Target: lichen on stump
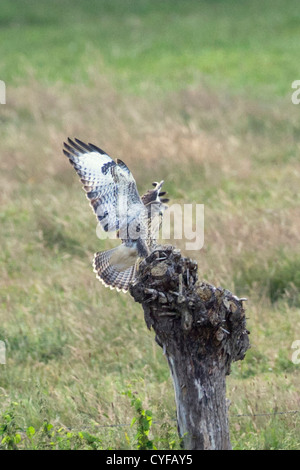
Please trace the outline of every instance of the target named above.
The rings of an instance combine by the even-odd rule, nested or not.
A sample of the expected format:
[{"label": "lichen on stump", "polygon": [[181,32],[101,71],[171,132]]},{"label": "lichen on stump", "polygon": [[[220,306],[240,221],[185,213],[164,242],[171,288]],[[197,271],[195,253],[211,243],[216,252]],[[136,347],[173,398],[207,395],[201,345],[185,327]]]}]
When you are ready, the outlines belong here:
[{"label": "lichen on stump", "polygon": [[179,250],[171,246],[158,246],[140,265],[136,282],[131,286],[130,291],[135,300],[143,305],[146,324],[149,329],[153,328],[156,334],[155,339],[162,348],[169,364],[175,392],[178,431],[185,449],[231,449],[228,421],[228,406],[226,400],[226,387],[225,376],[229,374],[231,362],[243,359],[249,346],[249,333],[246,327],[245,311],[243,307],[243,301],[227,290],[198,280],[198,267],[196,262],[182,256]]}]

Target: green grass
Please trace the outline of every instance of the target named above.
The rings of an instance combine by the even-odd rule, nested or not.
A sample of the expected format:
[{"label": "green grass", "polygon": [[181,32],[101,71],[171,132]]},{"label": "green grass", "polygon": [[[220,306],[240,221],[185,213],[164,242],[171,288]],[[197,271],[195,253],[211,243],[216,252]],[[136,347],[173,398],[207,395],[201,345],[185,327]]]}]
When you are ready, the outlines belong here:
[{"label": "green grass", "polygon": [[[0,77],[7,83],[7,105],[0,105],[1,166],[0,227],[0,340],[6,342],[7,365],[0,364],[0,428],[2,448],[104,448],[123,449],[137,448],[139,430],[129,425],[137,414],[127,394],[129,385],[153,419],[148,441],[158,448],[178,448],[173,390],[165,358],[145,325],[141,308],[128,296],[105,289],[96,279],[91,267],[93,252],[113,246],[114,241],[97,239],[95,220],[77,178],[62,153],[62,143],[69,135],[93,142],[128,163],[142,193],[155,180],[163,179],[172,202],[205,203],[205,246],[200,252],[185,253],[198,261],[199,277],[248,298],[247,321],[252,346],[244,360],[234,364],[227,380],[232,444],[237,449],[299,449],[299,413],[276,414],[299,409],[299,366],[291,361],[293,342],[300,338],[299,283],[299,148],[300,142],[299,109],[290,102],[290,84],[298,75],[296,56],[299,39],[297,2],[272,1],[248,2],[194,1],[119,1],[11,2],[3,0],[0,13]],[[184,241],[173,242],[185,252]]]},{"label": "green grass", "polygon": [[199,1],[117,0],[85,1],[76,0],[60,2],[55,0],[50,5],[44,0],[39,1],[5,0],[1,3],[0,22],[0,55],[6,59],[1,61],[0,75],[8,85],[27,78],[28,71],[46,82],[60,80],[71,82],[88,82],[90,69],[96,75],[109,75],[115,85],[125,90],[145,95],[162,90],[177,89],[205,81],[218,87],[255,94],[263,93],[271,97],[275,95],[290,96],[291,82],[297,78],[298,68],[296,60],[300,35],[298,25],[299,20],[298,3],[294,0],[284,4],[279,0],[272,0],[244,2],[230,1]]},{"label": "green grass", "polygon": [[273,304],[281,298],[287,298],[291,305],[299,307],[300,297],[299,299],[300,279],[300,261],[299,256],[293,252],[289,253],[285,253],[283,249],[273,250],[269,260],[265,260],[264,265],[258,265],[257,260],[249,255],[247,259],[243,259],[243,265],[240,269],[237,265],[237,272],[235,284],[238,291],[245,290],[245,286],[253,287],[253,284],[260,288],[262,293],[265,292]]}]

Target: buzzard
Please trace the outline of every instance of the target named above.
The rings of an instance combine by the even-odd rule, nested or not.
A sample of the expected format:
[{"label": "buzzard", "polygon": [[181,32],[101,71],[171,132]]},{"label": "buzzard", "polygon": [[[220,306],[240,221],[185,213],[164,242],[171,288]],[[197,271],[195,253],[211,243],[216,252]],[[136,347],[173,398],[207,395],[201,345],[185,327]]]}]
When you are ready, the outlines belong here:
[{"label": "buzzard", "polygon": [[63,151],[78,174],[91,206],[104,232],[115,232],[122,243],[113,249],[95,253],[93,263],[93,267],[97,277],[105,286],[118,291],[127,292],[131,283],[135,280],[139,258],[146,258],[155,247],[159,229],[168,199],[162,198],[166,193],[161,191],[164,181],[153,183],[154,189],[149,190],[141,198],[138,192],[135,180],[126,164],[120,159],[114,160],[102,149],[90,143],[86,144],[78,139],[73,141],[68,137],[68,143],[64,143]]}]

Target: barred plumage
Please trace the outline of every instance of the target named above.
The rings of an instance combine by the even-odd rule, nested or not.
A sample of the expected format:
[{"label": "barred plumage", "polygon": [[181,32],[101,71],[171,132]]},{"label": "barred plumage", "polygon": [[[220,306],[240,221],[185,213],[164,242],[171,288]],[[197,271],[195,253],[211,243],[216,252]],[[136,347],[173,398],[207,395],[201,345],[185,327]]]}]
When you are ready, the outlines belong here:
[{"label": "barred plumage", "polygon": [[163,215],[168,199],[160,199],[166,193],[160,191],[164,182],[153,183],[154,187],[140,198],[135,181],[127,165],[120,159],[113,161],[105,151],[92,144],[87,144],[77,139],[73,141],[68,138],[68,143],[64,143],[63,151],[76,171],[82,183],[88,199],[103,230],[107,232],[115,231],[123,243],[117,247],[103,252],[99,252],[94,255],[93,267],[98,279],[107,287],[114,288],[119,291],[127,292],[136,275],[138,259],[145,257],[151,252],[155,245]]},{"label": "barred plumage", "polygon": [[111,258],[119,247],[107,251],[99,252],[94,255],[93,268],[97,278],[107,287],[109,287],[112,289],[116,288],[117,291],[127,292],[130,285],[134,280],[136,272],[136,256],[134,257],[133,264],[126,268],[120,270],[112,263]]}]

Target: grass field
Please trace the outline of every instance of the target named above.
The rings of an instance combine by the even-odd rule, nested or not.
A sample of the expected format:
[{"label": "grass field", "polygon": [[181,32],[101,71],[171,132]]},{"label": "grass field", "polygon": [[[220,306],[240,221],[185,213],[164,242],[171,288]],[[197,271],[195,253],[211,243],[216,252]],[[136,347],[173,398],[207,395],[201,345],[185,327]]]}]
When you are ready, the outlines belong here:
[{"label": "grass field", "polygon": [[[129,165],[142,193],[153,181],[162,179],[173,203],[205,203],[205,246],[200,252],[185,253],[198,261],[199,277],[249,299],[247,309],[251,346],[244,361],[235,364],[226,384],[230,405],[231,440],[235,449],[300,449],[300,365],[292,363],[293,342],[300,339],[300,200],[299,191],[300,107],[291,103],[291,82],[300,78],[297,53],[300,36],[298,3],[266,0],[244,2],[155,0],[71,1],[2,1],[0,13],[0,78],[7,86],[6,105],[0,105],[1,166],[0,223],[0,340],[6,344],[6,363],[0,365],[0,448],[65,448],[136,449],[138,425],[129,426],[136,412],[127,391],[131,388],[152,413],[153,423],[149,437],[159,449],[177,448],[174,395],[166,361],[144,323],[142,309],[128,296],[103,288],[91,271],[93,252],[110,247],[114,243],[96,238],[96,221],[73,170],[62,153],[62,142],[69,136],[95,143]],[[184,253],[184,241],[175,240]]]}]

